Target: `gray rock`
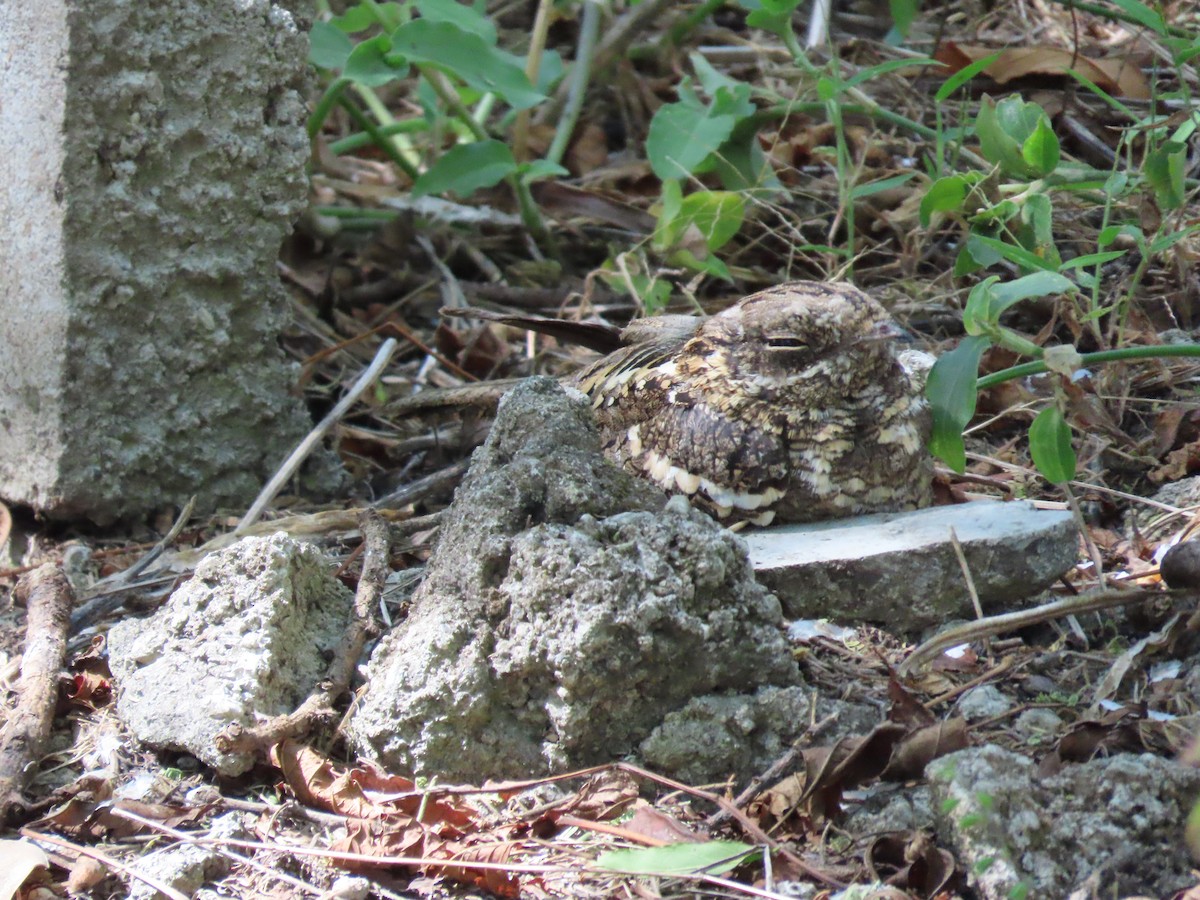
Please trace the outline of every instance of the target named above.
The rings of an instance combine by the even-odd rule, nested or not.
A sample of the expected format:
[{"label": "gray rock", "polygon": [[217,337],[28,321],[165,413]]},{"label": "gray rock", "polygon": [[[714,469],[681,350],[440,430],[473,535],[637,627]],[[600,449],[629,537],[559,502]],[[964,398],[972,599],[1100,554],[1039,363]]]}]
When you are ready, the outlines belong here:
[{"label": "gray rock", "polygon": [[[368,686],[346,730],[356,750],[393,769],[464,780],[526,776],[608,761],[630,753],[672,712],[701,695],[752,693],[765,684],[797,684],[798,671],[782,635],[779,602],[754,581],[740,539],[677,499],[665,509],[658,491],[621,471],[601,456],[596,428],[582,395],[568,394],[551,379],[530,379],[502,402],[493,430],[456,495],[408,618],[381,641],[368,667]],[[722,747],[716,765],[723,766],[731,753]]]},{"label": "gray rock", "polygon": [[108,635],[109,660],[117,688],[117,713],[141,741],[156,746],[188,751],[223,774],[238,775],[254,763],[252,754],[220,752],[213,744],[214,737],[232,723],[250,727],[265,717],[291,712],[325,674],[330,654],[342,638],[352,612],[353,595],[333,577],[329,563],[317,549],[280,533],[269,537],[245,538],[230,548],[210,555],[196,568],[193,578],[177,590],[162,609],[148,619],[122,621]]},{"label": "gray rock", "polygon": [[955,705],[960,715],[969,721],[976,721],[993,717],[1004,713],[1013,708],[1014,702],[993,685],[985,684],[969,690],[960,697]]},{"label": "gray rock", "polygon": [[[178,843],[140,857],[135,864],[138,871],[187,896],[200,895],[202,885],[223,879],[233,867],[231,859],[220,852],[220,844],[227,839],[248,839],[251,835],[242,824],[245,813],[231,811],[212,820],[207,837],[214,841],[214,846],[191,843]],[[162,900],[167,896],[146,882],[136,878],[131,878],[128,896],[132,900]]]},{"label": "gray rock", "polygon": [[[160,5],[131,0],[98,0],[83,14],[70,0],[0,3],[0,45],[5,103],[0,104],[0,220],[7,226],[0,247],[0,330],[6,338],[0,369],[0,495],[59,518],[86,516],[102,523],[198,498],[200,509],[248,503],[312,424],[302,402],[290,393],[297,372],[276,344],[287,305],[275,268],[280,244],[307,202],[307,43],[305,29],[285,8],[265,0],[182,0]],[[321,456],[334,482],[335,459]]]},{"label": "gray rock", "polygon": [[1061,717],[1051,709],[1039,708],[1024,710],[1013,722],[1013,728],[1014,732],[1024,738],[1027,746],[1047,746],[1063,731],[1064,723]]},{"label": "gray rock", "polygon": [[902,513],[883,514],[836,521],[774,527],[748,533],[745,538],[757,578],[779,596],[788,618],[820,617],[881,624],[898,633],[912,633],[959,616],[973,616],[973,608],[949,534],[952,527],[962,547],[985,613],[1002,611],[1055,580],[1077,562],[1076,529],[1070,513],[1037,510],[1030,504],[981,501]]},{"label": "gray rock", "polygon": [[1063,897],[1092,878],[1114,896],[1141,894],[1164,897],[1193,883],[1190,859],[1182,839],[1182,827],[1200,791],[1200,772],[1151,754],[1124,754],[1070,766],[1051,778],[1038,778],[1033,761],[993,745],[956,752],[930,764],[925,771],[933,792],[939,836],[952,847],[982,899],[1000,900],[1024,880],[1031,897]]},{"label": "gray rock", "polygon": [[927,785],[901,786],[893,784],[881,783],[867,789],[860,805],[849,807],[844,824],[845,830],[859,838],[865,838],[898,831],[916,831],[932,827],[934,817],[930,790]]}]

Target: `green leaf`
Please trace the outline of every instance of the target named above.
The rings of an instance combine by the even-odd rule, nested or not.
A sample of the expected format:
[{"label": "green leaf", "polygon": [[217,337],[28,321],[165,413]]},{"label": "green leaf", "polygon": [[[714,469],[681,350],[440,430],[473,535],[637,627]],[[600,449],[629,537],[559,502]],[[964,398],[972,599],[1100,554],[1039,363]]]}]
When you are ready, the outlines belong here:
[{"label": "green leaf", "polygon": [[338,28],[326,22],[316,21],[310,31],[310,41],[309,62],[320,68],[330,70],[342,70],[354,48],[348,36]]},{"label": "green leaf", "polygon": [[1031,457],[1039,472],[1048,480],[1054,483],[1064,483],[1074,478],[1076,469],[1076,457],[1071,440],[1071,432],[1058,406],[1050,406],[1040,412],[1030,427],[1029,436]]},{"label": "green leaf", "polygon": [[707,109],[699,109],[682,103],[666,104],[658,110],[652,119],[646,141],[646,153],[654,172],[660,179],[677,178],[690,174],[732,134],[737,119],[731,115],[712,116]]},{"label": "green leaf", "polygon": [[745,201],[738,193],[724,191],[700,191],[684,198],[680,212],[680,218],[696,226],[705,238],[709,251],[718,249],[730,240],[741,228],[745,213]]},{"label": "green leaf", "polygon": [[1149,245],[1149,252],[1153,254],[1159,253],[1167,249],[1185,237],[1200,230],[1200,226],[1193,225],[1179,231],[1174,232],[1159,236]]},{"label": "green leaf", "polygon": [[746,119],[736,125],[730,138],[721,145],[713,157],[714,169],[724,187],[728,190],[740,191],[752,197],[756,194],[770,194],[783,188],[763,150],[758,138],[758,125],[751,119]]},{"label": "green leaf", "polygon": [[992,314],[993,299],[994,295],[993,290],[994,286],[999,280],[999,276],[990,276],[971,288],[963,313],[963,324],[968,335],[981,335],[993,330],[998,316]]},{"label": "green leaf", "polygon": [[1136,22],[1150,29],[1160,36],[1166,36],[1168,32],[1165,22],[1159,14],[1137,0],[1113,0],[1111,1]]},{"label": "green leaf", "polygon": [[1059,273],[1048,271],[1038,271],[1008,282],[997,284],[991,288],[992,301],[988,311],[993,320],[1017,302],[1034,297],[1039,297],[1054,293],[1064,293],[1073,291],[1075,287],[1072,281]]},{"label": "green leaf", "polygon": [[379,35],[374,38],[361,42],[354,48],[346,62],[343,72],[344,76],[365,87],[377,87],[406,76],[410,67],[402,60],[396,60],[391,56],[392,45],[387,35]]},{"label": "green leaf", "polygon": [[1166,210],[1176,209],[1184,204],[1185,194],[1186,145],[1176,141],[1168,141],[1146,156],[1142,170],[1154,191],[1156,200],[1160,208]]},{"label": "green leaf", "polygon": [[[984,95],[976,122],[976,132],[985,157],[1002,168],[1008,174],[1023,178],[1038,178],[1042,173],[1024,157],[1022,148],[1038,129],[1040,123],[1048,118],[1042,108],[1034,103],[1027,103],[1015,94],[996,103],[989,95]],[[1035,147],[1045,152],[1043,138]]]},{"label": "green leaf", "polygon": [[513,154],[506,144],[493,140],[457,146],[446,153],[428,170],[417,178],[412,190],[412,197],[453,192],[465,197],[477,189],[494,186],[517,168]]},{"label": "green leaf", "polygon": [[1037,177],[1043,177],[1053,172],[1059,163],[1060,155],[1059,142],[1047,117],[1043,115],[1039,117],[1034,131],[1022,144],[1022,157]]},{"label": "green leaf", "polygon": [[929,57],[916,57],[890,60],[865,68],[842,82],[844,87],[852,87],[891,72],[907,68],[945,67],[945,64]]},{"label": "green leaf", "polygon": [[889,0],[889,9],[895,29],[901,37],[907,37],[909,29],[916,16],[919,6],[918,0]]},{"label": "green leaf", "polygon": [[489,45],[480,35],[464,30],[451,22],[417,19],[401,26],[392,34],[393,48],[412,62],[433,65],[481,91],[495,93],[516,110],[530,108],[545,99],[545,95],[534,89],[514,56]]},{"label": "green leaf", "polygon": [[975,259],[967,244],[963,244],[960,248],[956,256],[952,274],[956,278],[961,278],[976,273],[985,267]]},{"label": "green leaf", "polygon": [[522,181],[527,184],[547,178],[568,176],[570,173],[568,169],[547,159],[536,159],[518,166],[517,172]]},{"label": "green leaf", "polygon": [[718,70],[701,54],[697,52],[691,52],[688,57],[696,76],[705,92],[712,98],[720,88],[735,89],[742,86],[749,87],[743,83],[726,75]]},{"label": "green leaf", "polygon": [[463,30],[476,34],[492,46],[496,45],[497,39],[496,29],[490,18],[471,6],[460,3],[455,0],[416,0],[416,7],[423,19],[436,22],[449,22]]},{"label": "green leaf", "polygon": [[929,228],[933,212],[944,212],[961,209],[972,185],[961,175],[953,175],[940,178],[932,184],[921,201],[919,214],[922,227]]},{"label": "green leaf", "polygon": [[936,102],[940,104],[944,102],[960,87],[973,77],[981,72],[998,59],[1004,51],[1000,50],[986,57],[975,61],[952,75],[935,94],[934,98]]},{"label": "green leaf", "polygon": [[1055,243],[1053,232],[1052,204],[1049,195],[1041,193],[1035,193],[1028,197],[1020,212],[1020,242],[1023,247],[1047,263],[1051,267],[1057,270],[1062,260]]},{"label": "green leaf", "polygon": [[897,187],[906,183],[914,177],[916,173],[910,172],[909,173],[888,177],[864,184],[855,185],[850,192],[850,200],[858,200]]},{"label": "green leaf", "polygon": [[[1025,249],[996,239],[972,233],[968,239],[968,248],[976,260],[986,265],[992,264],[999,258],[1007,259],[1028,270],[1053,270],[1056,266]],[[991,250],[993,255],[988,255]]]},{"label": "green leaf", "polygon": [[931,370],[926,385],[926,395],[930,402],[933,418],[930,451],[958,473],[964,472],[966,463],[962,432],[974,414],[977,396],[976,385],[980,357],[991,342],[984,336],[970,336],[961,341],[957,347],[938,358]]},{"label": "green leaf", "polygon": [[764,30],[782,38],[791,31],[791,12],[778,14],[764,9],[756,9],[748,14],[746,18],[747,26]]},{"label": "green leaf", "polygon": [[395,24],[386,23],[399,23],[403,18],[403,9],[399,3],[367,3],[363,2],[349,8],[343,14],[330,20],[330,24],[349,34],[353,34],[375,27],[395,28]]},{"label": "green leaf", "polygon": [[596,863],[599,868],[631,874],[674,876],[704,873],[709,874],[719,874],[730,871],[742,862],[756,848],[742,843],[723,841],[710,841],[702,843],[681,843],[649,848],[610,851],[600,854]]},{"label": "green leaf", "polygon": [[1082,255],[1061,263],[1059,267],[1059,271],[1075,269],[1105,263],[1124,256],[1128,251],[1121,250],[1117,251],[1108,251]]}]

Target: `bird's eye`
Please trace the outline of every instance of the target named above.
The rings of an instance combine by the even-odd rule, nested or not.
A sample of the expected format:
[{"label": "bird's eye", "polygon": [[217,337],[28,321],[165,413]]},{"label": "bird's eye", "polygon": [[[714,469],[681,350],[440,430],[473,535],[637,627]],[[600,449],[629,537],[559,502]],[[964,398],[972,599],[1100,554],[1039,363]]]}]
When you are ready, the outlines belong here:
[{"label": "bird's eye", "polygon": [[807,348],[807,343],[803,340],[797,337],[791,336],[767,336],[766,343],[769,349],[783,349],[798,350]]}]

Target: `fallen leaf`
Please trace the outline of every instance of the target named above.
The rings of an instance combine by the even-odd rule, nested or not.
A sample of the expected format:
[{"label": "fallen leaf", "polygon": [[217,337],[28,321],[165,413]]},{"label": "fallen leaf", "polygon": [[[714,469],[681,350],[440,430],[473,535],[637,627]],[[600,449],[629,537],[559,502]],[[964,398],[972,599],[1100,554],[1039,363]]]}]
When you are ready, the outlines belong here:
[{"label": "fallen leaf", "polygon": [[[1150,85],[1136,64],[1126,59],[1116,58],[1094,58],[1057,47],[1037,46],[1033,47],[1016,47],[1003,50],[995,60],[983,69],[983,73],[1000,85],[1015,79],[1032,75],[1061,76],[1073,69],[1109,93],[1134,99],[1150,99]],[[935,59],[947,66],[941,73],[949,77],[967,66],[996,52],[994,47],[960,44],[951,41],[944,43],[935,55]]]}]

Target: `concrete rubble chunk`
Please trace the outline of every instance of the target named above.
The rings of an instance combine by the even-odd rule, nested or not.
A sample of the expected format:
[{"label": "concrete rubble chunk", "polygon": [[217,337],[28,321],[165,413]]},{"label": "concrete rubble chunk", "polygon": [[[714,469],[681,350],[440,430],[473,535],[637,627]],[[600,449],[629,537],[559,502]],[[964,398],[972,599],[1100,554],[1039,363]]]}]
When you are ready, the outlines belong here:
[{"label": "concrete rubble chunk", "polygon": [[330,655],[341,640],[352,615],[353,594],[333,577],[331,564],[316,548],[279,533],[272,536],[245,538],[229,548],[209,555],[196,569],[193,578],[174,592],[164,607],[147,619],[120,621],[108,635],[109,660],[117,688],[117,713],[139,740],[154,746],[187,751],[226,775],[239,775],[255,762],[251,754],[221,752],[212,739],[232,723],[251,728],[264,718],[291,712],[325,675]]},{"label": "concrete rubble chunk", "polygon": [[[456,780],[531,776],[619,759],[633,752],[666,716],[702,695],[749,696],[768,685],[795,686],[800,676],[783,634],[779,602],[754,580],[740,539],[678,498],[666,505],[656,489],[620,470],[601,455],[596,427],[584,397],[541,378],[527,380],[504,399],[488,441],[475,454],[470,471],[456,494],[429,564],[427,578],[414,594],[409,616],[380,642],[368,667],[367,686],[346,731],[356,751],[393,770]],[[710,776],[722,777],[746,756],[725,746],[706,758],[707,737],[695,741],[687,761]],[[747,723],[741,738],[749,743],[762,738]],[[763,745],[776,750],[796,735]],[[806,718],[796,717],[797,734]]]},{"label": "concrete rubble chunk", "polygon": [[[267,0],[182,0],[168,4],[112,0],[92,5],[50,0],[0,4],[0,218],[7,224],[0,248],[0,328],[6,349],[0,360],[0,496],[58,518],[88,517],[102,524],[199,497],[201,508],[247,503],[312,424],[299,399],[289,394],[295,373],[276,344],[286,302],[275,271],[280,244],[306,203],[306,35],[286,9]],[[325,485],[337,478],[330,457],[323,457]]]},{"label": "concrete rubble chunk", "polygon": [[962,548],[985,614],[1007,610],[1012,603],[1034,595],[1077,562],[1077,531],[1070,512],[1039,510],[1029,503],[981,501],[908,512],[873,515],[846,520],[774,527],[746,533],[745,538],[757,578],[779,597],[788,616],[877,623],[899,633],[909,633],[975,614],[950,534],[952,528]]},{"label": "concrete rubble chunk", "polygon": [[940,839],[953,849],[975,892],[984,900],[1002,900],[1023,884],[1026,897],[1048,897],[1097,896],[1087,888],[1102,889],[1100,896],[1169,896],[1194,884],[1192,866],[1183,837],[1183,827],[1200,791],[1200,771],[1152,754],[1121,754],[1068,766],[1052,777],[1039,777],[1034,761],[993,744],[949,754],[926,767]]}]

